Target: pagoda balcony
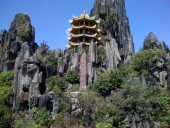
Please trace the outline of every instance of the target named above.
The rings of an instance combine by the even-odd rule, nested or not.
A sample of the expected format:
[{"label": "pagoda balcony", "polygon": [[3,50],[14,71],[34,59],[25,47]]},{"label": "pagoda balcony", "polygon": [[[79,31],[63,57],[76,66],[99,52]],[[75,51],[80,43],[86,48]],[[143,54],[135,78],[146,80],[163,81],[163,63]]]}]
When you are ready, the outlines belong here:
[{"label": "pagoda balcony", "polygon": [[92,28],[96,28],[96,24],[94,25],[82,24],[74,25],[72,24],[73,29],[74,28],[83,26],[81,27],[86,27],[84,26]]},{"label": "pagoda balcony", "polygon": [[92,37],[96,37],[97,33],[93,34],[94,33],[89,33],[81,32],[83,33],[73,34],[72,32],[71,37],[78,37],[85,36]]}]

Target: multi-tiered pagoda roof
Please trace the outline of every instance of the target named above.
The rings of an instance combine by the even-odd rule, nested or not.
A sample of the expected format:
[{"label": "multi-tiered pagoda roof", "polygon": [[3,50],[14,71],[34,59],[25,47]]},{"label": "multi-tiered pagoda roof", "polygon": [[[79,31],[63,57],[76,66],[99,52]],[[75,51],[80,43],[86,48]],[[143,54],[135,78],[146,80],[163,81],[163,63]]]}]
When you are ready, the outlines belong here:
[{"label": "multi-tiered pagoda roof", "polygon": [[72,26],[73,27],[67,30],[70,32],[70,37],[68,37],[69,43],[67,46],[67,48],[70,48],[78,46],[80,44],[85,45],[89,45],[91,40],[94,39],[95,42],[96,40],[96,42],[100,40],[100,37],[97,37],[98,32],[99,34],[100,29],[97,29],[98,25],[100,21],[101,20],[96,20],[95,17],[90,17],[84,10],[84,14],[83,12],[79,17],[75,16],[73,16],[73,20],[69,20],[69,21]]}]

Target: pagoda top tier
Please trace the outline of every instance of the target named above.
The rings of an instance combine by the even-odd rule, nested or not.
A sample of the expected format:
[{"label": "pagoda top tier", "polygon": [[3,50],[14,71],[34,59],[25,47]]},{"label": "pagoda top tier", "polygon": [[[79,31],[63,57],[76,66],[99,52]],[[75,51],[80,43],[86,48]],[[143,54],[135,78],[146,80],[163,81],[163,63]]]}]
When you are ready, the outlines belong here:
[{"label": "pagoda top tier", "polygon": [[96,23],[97,25],[100,21],[101,20],[97,20],[96,21],[95,16],[91,17],[84,11],[79,17],[74,15],[72,16],[73,18],[73,20],[69,19],[69,22],[74,25],[75,23],[76,25],[77,21],[91,21]]}]

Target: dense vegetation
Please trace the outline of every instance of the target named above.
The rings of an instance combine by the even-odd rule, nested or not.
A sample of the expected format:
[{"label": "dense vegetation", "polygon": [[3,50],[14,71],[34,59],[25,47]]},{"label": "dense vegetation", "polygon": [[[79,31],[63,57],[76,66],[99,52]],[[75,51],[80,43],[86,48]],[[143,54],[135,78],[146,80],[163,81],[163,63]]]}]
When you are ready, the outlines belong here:
[{"label": "dense vegetation", "polygon": [[100,35],[106,35],[106,31],[111,29],[112,28],[115,23],[116,25],[116,19],[114,18],[114,14],[113,12],[110,16],[105,19],[101,19],[100,21],[100,25],[101,29]]},{"label": "dense vegetation", "polygon": [[8,106],[9,106],[9,102],[7,101],[9,101],[8,97],[10,93],[12,90],[13,75],[13,71],[10,71],[6,72],[0,73],[0,127],[3,128],[3,127],[5,128],[10,127],[11,123],[12,125],[12,120],[11,116],[12,114]]},{"label": "dense vegetation", "polygon": [[[143,86],[138,77],[143,73],[147,77],[149,70],[148,68],[149,60],[156,61],[160,58],[164,58],[167,53],[164,51],[154,48],[155,49],[142,50],[132,56],[129,68],[122,66],[118,69],[102,72],[95,82],[89,86],[86,90],[79,90],[79,75],[76,70],[68,71],[65,77],[50,76],[47,80],[46,92],[53,91],[59,95],[59,103],[57,108],[58,112],[54,120],[50,117],[46,108],[39,109],[35,107],[32,108],[32,111],[24,111],[14,118],[12,120],[11,112],[8,106],[8,97],[11,91],[11,87],[13,80],[13,71],[4,72],[0,74],[0,127],[4,128],[8,127],[13,126],[17,128],[42,128],[40,127],[47,128],[51,126],[54,127],[71,127],[73,126],[82,128],[86,126],[90,128],[113,128],[115,127],[120,128],[124,128],[130,124],[130,121],[124,120],[127,115],[136,122],[148,121],[152,124],[154,121],[158,122],[162,124],[170,124],[170,98],[167,93],[166,89],[156,85],[151,86],[147,84]],[[82,109],[72,112],[72,103],[70,91],[77,91],[81,92],[76,97],[78,101],[77,107]],[[56,65],[57,62],[53,59],[54,55],[52,51],[43,58],[41,58],[45,63],[45,59],[47,62],[46,64]],[[29,125],[25,125],[23,117],[29,113],[32,112],[34,115],[32,119],[29,123]],[[68,84],[73,84],[69,92],[68,88]],[[99,49],[99,54],[103,54],[102,47]]]},{"label": "dense vegetation", "polygon": [[142,74],[142,73],[145,74],[146,77],[148,75],[149,61],[151,61],[155,62],[159,60],[161,58],[165,58],[167,54],[166,51],[158,49],[159,48],[153,48],[155,49],[151,49],[141,50],[133,56],[132,57],[131,63],[130,67],[132,68],[134,72],[133,71],[134,75],[133,73],[134,76],[138,76]]}]

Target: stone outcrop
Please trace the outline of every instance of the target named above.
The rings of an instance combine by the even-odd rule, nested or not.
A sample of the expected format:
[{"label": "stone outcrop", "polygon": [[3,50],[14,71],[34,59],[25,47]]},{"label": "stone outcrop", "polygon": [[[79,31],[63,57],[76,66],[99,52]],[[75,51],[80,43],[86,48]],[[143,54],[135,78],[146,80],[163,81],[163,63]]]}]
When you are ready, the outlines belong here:
[{"label": "stone outcrop", "polygon": [[121,58],[118,50],[117,43],[116,43],[114,38],[111,38],[110,43],[107,42],[105,47],[106,59],[106,69],[109,70],[117,68],[119,63],[121,60]]},{"label": "stone outcrop", "polygon": [[31,21],[29,16],[25,14],[19,13],[20,14],[16,14],[15,17],[11,23],[11,25],[8,31],[4,30],[1,32],[0,37],[0,70],[2,71],[6,71],[12,69],[13,69],[14,65],[15,58],[18,56],[21,50],[21,46],[26,40],[28,43],[28,44],[31,48],[32,53],[34,53],[37,46],[38,45],[34,42],[35,34],[35,30],[33,26],[31,25]]},{"label": "stone outcrop", "polygon": [[114,38],[117,44],[119,53],[121,57],[123,62],[126,64],[128,64],[129,60],[130,60],[131,56],[134,52],[134,45],[132,35],[130,31],[129,21],[127,15],[126,17],[125,1],[123,0],[95,0],[94,6],[91,11],[90,15],[92,16],[96,16],[97,20],[98,18],[105,19],[112,15],[112,13],[114,13],[114,17],[116,21],[116,23],[112,25],[113,26],[109,28],[106,37],[109,39]]},{"label": "stone outcrop", "polygon": [[[153,62],[150,58],[149,63],[149,81],[154,84],[159,84],[163,86],[164,87],[169,90],[170,86],[170,77],[169,79],[170,72],[169,68],[170,66],[169,55],[168,53],[167,57],[163,58],[163,57],[156,61],[155,63],[155,61]],[[143,49],[151,49],[155,47],[161,50],[165,50],[166,48],[166,44],[163,42],[159,42],[158,38],[151,32],[150,32],[145,39],[143,45],[144,43]]]},{"label": "stone outcrop", "polygon": [[[36,57],[32,55],[30,47],[27,42],[24,42],[21,47],[21,51],[19,55],[16,59],[15,64],[15,70],[14,80],[18,84],[14,85],[14,103],[13,108],[18,111],[21,110],[28,109],[26,108],[31,108],[33,105],[36,106],[38,105],[37,100],[38,102],[38,96],[42,94],[41,93],[39,87],[39,86],[42,82],[42,73],[40,69],[40,64]],[[18,77],[15,78],[15,75],[16,76]]]},{"label": "stone outcrop", "polygon": [[160,49],[165,50],[166,48],[166,46],[164,41],[160,42],[159,42],[158,38],[153,34],[155,33],[150,32],[147,36],[144,41],[144,49],[148,49],[156,47]]},{"label": "stone outcrop", "polygon": [[22,111],[26,109],[30,109],[34,106],[39,107],[39,108],[46,107],[51,113],[52,118],[54,119],[56,114],[57,114],[57,110],[56,110],[58,102],[58,95],[51,91],[52,92],[45,93],[46,88],[45,83],[46,85],[46,78],[50,77],[53,73],[54,71],[52,66],[46,66],[48,65],[43,66],[34,54],[32,54],[31,49],[27,42],[24,42],[21,47],[21,51],[19,55],[16,59],[15,62],[14,73],[14,77],[13,96],[13,111],[17,112]]},{"label": "stone outcrop", "polygon": [[[30,17],[28,15],[19,13],[20,14],[16,14],[14,18],[8,31],[4,30],[1,31],[0,38],[0,71],[7,71],[11,69],[14,69],[14,77],[13,90],[13,94],[10,95],[12,100],[12,102],[10,102],[12,106],[12,110],[17,113],[26,109],[30,109],[34,106],[41,108],[45,106],[52,113],[51,115],[54,120],[55,113],[56,114],[57,113],[56,106],[58,103],[58,96],[53,92],[51,92],[45,93],[46,88],[45,83],[46,85],[46,79],[55,73],[55,69],[54,66],[48,65],[42,65],[42,64],[37,57],[37,54],[40,54],[42,56],[46,54],[49,48],[49,47],[46,43],[46,42],[41,43],[41,45],[38,49],[38,45],[34,42],[35,34],[35,30],[31,23]],[[55,53],[55,57],[57,58],[61,57],[61,52],[56,51]]]}]

